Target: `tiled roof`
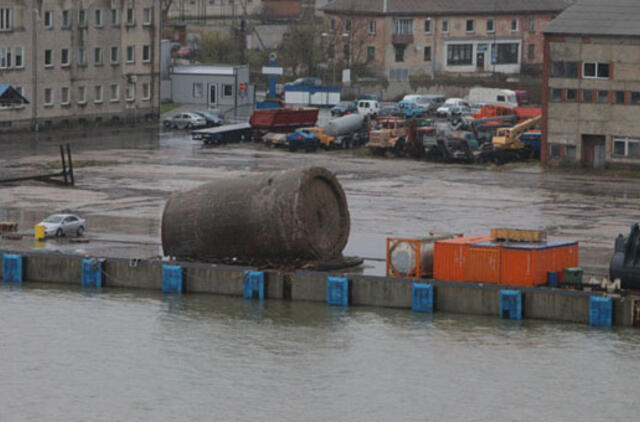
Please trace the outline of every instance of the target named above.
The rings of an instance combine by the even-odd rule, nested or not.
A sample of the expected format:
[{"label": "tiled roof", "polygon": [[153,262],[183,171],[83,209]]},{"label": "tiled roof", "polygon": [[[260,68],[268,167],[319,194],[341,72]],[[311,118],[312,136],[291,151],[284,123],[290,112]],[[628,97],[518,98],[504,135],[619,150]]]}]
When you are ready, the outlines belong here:
[{"label": "tiled roof", "polygon": [[[560,12],[576,0],[387,0],[387,14],[396,15],[441,15],[464,14],[493,14],[547,12]],[[384,14],[384,0],[336,0],[324,7],[324,12],[331,13],[376,14]]]},{"label": "tiled roof", "polygon": [[575,4],[568,8],[549,23],[543,32],[553,34],[580,34],[626,36],[640,36],[640,0],[580,0]]}]

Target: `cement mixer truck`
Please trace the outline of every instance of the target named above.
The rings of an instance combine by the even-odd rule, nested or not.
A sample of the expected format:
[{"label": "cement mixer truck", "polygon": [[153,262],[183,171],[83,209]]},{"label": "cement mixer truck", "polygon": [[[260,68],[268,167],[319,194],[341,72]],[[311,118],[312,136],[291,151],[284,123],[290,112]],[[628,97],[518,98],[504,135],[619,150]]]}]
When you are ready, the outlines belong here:
[{"label": "cement mixer truck", "polygon": [[[359,114],[350,114],[334,119],[330,120],[327,124],[321,127],[308,127],[299,129],[295,132],[286,136],[291,139],[301,140],[308,140],[313,143],[318,145],[325,149],[346,149],[364,145],[368,140],[368,118]],[[309,139],[309,133],[314,134],[316,139]],[[302,146],[298,145],[297,148]]]}]

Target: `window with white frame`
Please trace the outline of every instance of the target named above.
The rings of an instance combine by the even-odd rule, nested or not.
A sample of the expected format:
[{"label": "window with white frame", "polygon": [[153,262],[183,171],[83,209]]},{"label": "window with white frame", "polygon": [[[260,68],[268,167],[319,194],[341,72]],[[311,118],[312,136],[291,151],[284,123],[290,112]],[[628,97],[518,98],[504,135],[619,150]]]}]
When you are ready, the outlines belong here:
[{"label": "window with white frame", "polygon": [[145,82],[143,83],[142,84],[142,100],[149,100],[151,97],[151,86],[149,82]]},{"label": "window with white frame", "polygon": [[224,86],[223,84],[223,94],[226,98],[227,97],[233,96],[233,85],[229,84],[225,84]]},{"label": "window with white frame", "polygon": [[517,32],[519,29],[519,21],[517,18],[513,18],[511,22],[511,31],[513,32]]},{"label": "window with white frame", "polygon": [[403,69],[390,69],[389,72],[389,80],[392,81],[408,81],[409,79],[409,70],[405,68],[401,68]]},{"label": "window with white frame", "polygon": [[447,47],[447,65],[452,66],[467,65],[471,65],[473,62],[473,44],[448,44]]},{"label": "window with white frame", "polygon": [[110,102],[115,102],[119,101],[119,85],[117,84],[111,84],[110,87]]},{"label": "window with white frame", "polygon": [[98,9],[100,8],[96,9],[95,10],[94,14],[95,18],[95,22],[94,20],[95,27],[102,27],[103,25],[103,18],[102,9]]},{"label": "window with white frame", "polygon": [[631,158],[636,159],[640,158],[640,140],[632,138],[624,137],[613,137],[613,150],[612,154],[614,157],[627,158]]},{"label": "window with white frame", "polygon": [[78,96],[77,103],[80,104],[85,104],[86,102],[86,87],[84,86],[78,86]]},{"label": "window with white frame", "polygon": [[534,31],[535,33],[535,16],[534,18],[533,16],[529,18],[529,32],[533,33]]},{"label": "window with white frame", "polygon": [[13,28],[12,23],[13,25],[12,17],[13,19],[12,7],[0,7],[0,31],[8,31]]},{"label": "window with white frame", "polygon": [[103,65],[104,61],[104,49],[101,47],[95,47],[94,50],[94,65],[98,66]]},{"label": "window with white frame", "polygon": [[442,23],[442,32],[444,33],[448,33],[449,31],[449,25],[448,20],[443,20]]},{"label": "window with white frame", "polygon": [[66,67],[70,65],[70,57],[69,50],[68,48],[65,48],[61,49],[61,66]]},{"label": "window with white frame", "polygon": [[72,15],[72,11],[68,9],[66,9],[62,11],[62,27],[64,28],[68,28],[72,25],[72,21],[71,17]]},{"label": "window with white frame", "polygon": [[45,10],[43,13],[43,24],[45,28],[49,29],[53,28],[53,12],[50,10]]},{"label": "window with white frame", "polygon": [[126,88],[126,99],[127,101],[131,101],[135,100],[135,84],[130,82],[128,82]]},{"label": "window with white frame", "polygon": [[78,47],[77,52],[77,63],[79,66],[83,66],[87,64],[86,61],[86,52],[84,47]]},{"label": "window with white frame", "polygon": [[127,25],[133,25],[135,24],[135,20],[134,9],[132,8],[127,8],[126,16],[127,18]]},{"label": "window with white frame", "polygon": [[588,62],[583,62],[583,70],[582,74],[583,78],[588,79],[609,79],[610,73],[610,63]]},{"label": "window with white frame", "polygon": [[424,33],[426,34],[430,34],[431,32],[431,18],[427,18],[424,22]]},{"label": "window with white frame", "polygon": [[143,9],[143,25],[147,26],[152,25],[152,10],[154,10],[150,7],[147,7]]},{"label": "window with white frame", "polygon": [[127,63],[134,63],[135,59],[135,47],[133,46],[127,46],[126,51],[126,59]]},{"label": "window with white frame", "polygon": [[87,23],[86,14],[86,10],[84,9],[79,9],[78,12],[78,26],[81,27],[86,27]]},{"label": "window with white frame", "polygon": [[399,18],[393,20],[393,34],[413,34],[413,20],[405,18]]},{"label": "window with white frame", "polygon": [[111,24],[114,26],[119,26],[120,24],[120,18],[119,9],[112,9],[111,12]]},{"label": "window with white frame", "polygon": [[351,19],[346,19],[344,23],[344,31],[346,32],[350,32],[351,30],[352,23]]},{"label": "window with white frame", "polygon": [[0,47],[0,69],[4,69],[11,68],[12,66],[11,47]]},{"label": "window with white frame", "polygon": [[60,101],[61,105],[68,105],[70,102],[70,91],[69,87],[62,87],[61,90],[61,99]]},{"label": "window with white frame", "polygon": [[53,50],[49,49],[45,49],[44,52],[44,66],[48,68],[51,67],[53,67]]},{"label": "window with white frame", "polygon": [[94,87],[94,103],[102,103],[103,101],[103,86],[101,85],[97,85],[95,86]]},{"label": "window with white frame", "polygon": [[375,35],[376,31],[376,21],[374,20],[370,20],[368,23],[368,31],[369,35]]},{"label": "window with white frame", "polygon": [[192,94],[194,98],[202,98],[204,94],[202,93],[204,92],[203,88],[203,84],[199,82],[195,82],[194,84],[193,82],[193,92]]},{"label": "window with white frame", "polygon": [[111,53],[110,57],[111,61],[111,64],[118,64],[120,60],[120,53],[119,46],[112,46],[111,49]]},{"label": "window with white frame", "polygon": [[519,64],[519,43],[500,43],[498,44],[492,44],[492,55],[495,59],[495,64],[499,64],[503,65],[508,64]]},{"label": "window with white frame", "polygon": [[145,63],[147,63],[151,61],[151,52],[150,45],[143,45],[142,52],[142,61]]},{"label": "window with white frame", "polygon": [[15,47],[15,67],[18,68],[22,68],[24,67],[24,63],[23,59],[24,55],[24,48],[21,46],[17,46],[19,47]]},{"label": "window with white frame", "polygon": [[473,19],[467,19],[466,22],[466,31],[467,33],[471,33],[475,32],[475,20]]},{"label": "window with white frame", "polygon": [[486,31],[487,33],[491,33],[495,32],[495,19],[491,18],[488,18],[486,22]]},{"label": "window with white frame", "polygon": [[44,105],[47,106],[52,106],[53,104],[53,89],[51,88],[45,88],[44,91]]}]

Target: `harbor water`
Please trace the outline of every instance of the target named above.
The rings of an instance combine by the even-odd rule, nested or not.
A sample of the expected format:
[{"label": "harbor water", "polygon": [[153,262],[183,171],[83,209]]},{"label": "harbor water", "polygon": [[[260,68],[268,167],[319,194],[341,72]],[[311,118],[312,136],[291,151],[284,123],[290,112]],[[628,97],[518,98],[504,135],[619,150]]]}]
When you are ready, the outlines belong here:
[{"label": "harbor water", "polygon": [[632,329],[594,329],[581,325],[528,321],[504,321],[497,318],[443,314],[416,314],[406,310],[330,307],[320,303],[246,301],[238,298],[203,295],[165,296],[155,293],[105,289],[97,293],[73,287],[57,287],[28,283],[22,287],[0,284],[0,421],[173,421],[177,420],[242,421],[253,419],[280,421],[426,421],[564,421],[637,420],[640,403],[640,331]]}]

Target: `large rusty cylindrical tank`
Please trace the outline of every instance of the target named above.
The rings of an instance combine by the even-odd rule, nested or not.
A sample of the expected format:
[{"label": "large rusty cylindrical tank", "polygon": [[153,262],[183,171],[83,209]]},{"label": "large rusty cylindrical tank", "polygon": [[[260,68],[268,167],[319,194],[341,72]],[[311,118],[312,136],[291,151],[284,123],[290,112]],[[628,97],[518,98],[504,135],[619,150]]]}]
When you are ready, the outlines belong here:
[{"label": "large rusty cylindrical tank", "polygon": [[282,261],[293,259],[318,259],[340,256],[347,242],[350,228],[350,218],[344,191],[334,175],[324,168],[310,167],[278,172],[255,173],[242,177],[232,177],[216,180],[189,191],[174,194],[168,200],[165,206],[162,219],[162,244],[165,255],[206,261],[219,258],[271,259]]}]

